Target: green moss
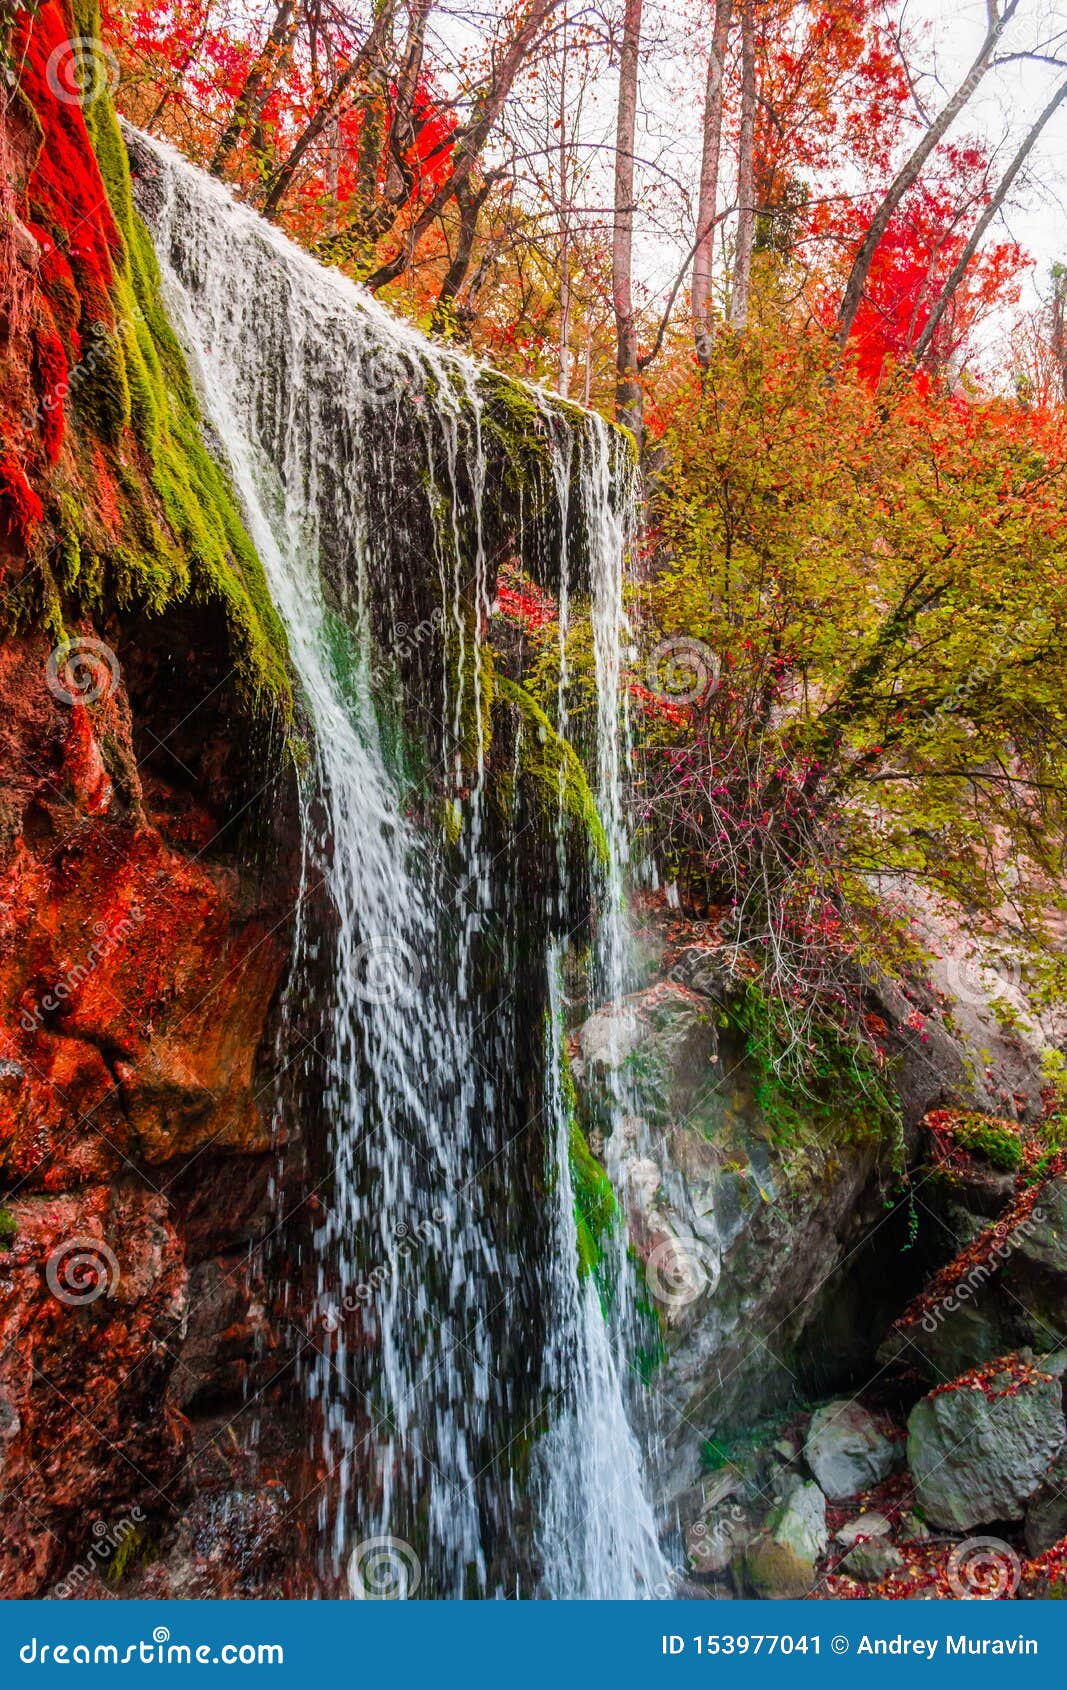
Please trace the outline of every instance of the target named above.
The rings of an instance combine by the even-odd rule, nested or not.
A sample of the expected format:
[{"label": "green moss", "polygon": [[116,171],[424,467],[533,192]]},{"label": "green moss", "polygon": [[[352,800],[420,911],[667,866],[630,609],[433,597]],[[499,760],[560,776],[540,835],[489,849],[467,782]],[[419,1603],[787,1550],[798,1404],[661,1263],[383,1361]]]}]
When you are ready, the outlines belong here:
[{"label": "green moss", "polygon": [[700,1445],[700,1460],[703,1471],[710,1473],[717,1471],[730,1464],[732,1458],[729,1446],[714,1439],[707,1439]]},{"label": "green moss", "polygon": [[1009,1123],[976,1113],[967,1113],[955,1116],[952,1121],[951,1130],[952,1139],[959,1148],[986,1161],[993,1167],[1003,1171],[1014,1171],[1022,1165],[1024,1158],[1023,1145],[1018,1131]]},{"label": "green moss", "polygon": [[750,980],[730,1003],[723,1019],[741,1035],[756,1102],[775,1142],[781,1145],[801,1144],[813,1138],[820,1142],[858,1142],[875,1135],[883,1137],[897,1149],[900,1138],[900,1109],[890,1086],[866,1049],[832,1021],[815,1019],[808,1028],[805,1047],[801,1053],[789,1033],[786,1011],[765,994],[757,982]]},{"label": "green moss", "polygon": [[121,1537],[104,1572],[105,1581],[110,1584],[118,1584],[134,1566],[147,1566],[157,1559],[158,1553],[157,1545],[144,1527],[134,1527]]},{"label": "green moss", "polygon": [[488,455],[492,461],[502,488],[513,500],[530,491],[534,471],[538,465],[548,467],[549,447],[544,416],[532,392],[513,379],[496,371],[486,370],[479,374],[478,391],[485,405],[481,415],[481,427]]},{"label": "green moss", "polygon": [[569,1141],[569,1159],[575,1204],[575,1215],[578,1237],[579,1270],[582,1275],[592,1272],[598,1274],[603,1261],[605,1240],[615,1232],[619,1224],[619,1210],[614,1191],[605,1171],[593,1156],[579,1126],[572,1120]]},{"label": "green moss", "polygon": [[575,751],[553,726],[545,713],[525,689],[501,675],[496,682],[498,699],[514,708],[521,720],[517,759],[519,774],[528,778],[538,794],[540,803],[549,815],[562,813],[581,830],[589,842],[594,856],[603,864],[608,860],[607,840],[582,764]]},{"label": "green moss", "polygon": [[[123,246],[114,261],[113,300],[117,326],[97,342],[75,393],[79,440],[102,446],[120,496],[117,514],[121,543],[103,529],[78,490],[56,498],[57,543],[44,570],[43,619],[61,632],[64,614],[134,604],[156,614],[185,597],[218,606],[226,618],[237,678],[248,701],[261,708],[292,707],[285,634],[270,598],[267,582],[225,477],[203,444],[197,403],[185,361],[161,304],[159,271],[150,238],[134,211],[126,152],[110,100],[103,93],[85,107],[85,119]],[[76,36],[99,36],[98,0],[75,0],[73,25]],[[91,451],[85,449],[82,464],[87,490],[96,494]]]},{"label": "green moss", "polygon": [[18,1234],[18,1222],[13,1213],[7,1207],[0,1207],[0,1250],[9,1251],[12,1247]]}]

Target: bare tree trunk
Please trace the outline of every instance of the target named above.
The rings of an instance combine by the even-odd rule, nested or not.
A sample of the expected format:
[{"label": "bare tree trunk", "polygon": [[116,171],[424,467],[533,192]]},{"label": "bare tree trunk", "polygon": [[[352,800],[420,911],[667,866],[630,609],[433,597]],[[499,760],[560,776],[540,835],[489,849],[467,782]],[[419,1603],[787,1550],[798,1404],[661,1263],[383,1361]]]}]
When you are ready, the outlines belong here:
[{"label": "bare tree trunk", "polygon": [[917,366],[929,350],[939,326],[981,242],[1001,207],[1012,185],[1048,122],[1067,97],[1067,80],[1051,98],[1026,135],[973,231],[956,264],[944,284],[925,325],[915,344],[912,356]]},{"label": "bare tree trunk", "polygon": [[838,316],[837,339],[840,346],[845,346],[860,305],[873,258],[895,212],[920,175],[924,165],[955,119],[967,104],[991,65],[996,48],[1006,27],[1017,11],[1020,0],[1004,0],[1002,12],[998,0],[987,0],[987,32],[979,52],[967,74],[935,119],[898,173],[877,210],[855,259],[845,289]]},{"label": "bare tree trunk", "polygon": [[559,262],[560,296],[557,371],[557,390],[564,397],[568,397],[570,377],[571,284],[570,273],[570,215],[567,141],[568,83],[567,79],[568,65],[567,9],[565,0],[562,18],[561,66],[558,82],[558,111],[560,192],[559,196],[560,218]]},{"label": "bare tree trunk", "polygon": [[743,0],[741,20],[742,44],[741,107],[738,178],[738,224],[731,290],[730,323],[734,331],[741,332],[747,325],[751,284],[751,272],[756,220],[754,155],[756,99],[755,34],[755,0]]},{"label": "bare tree trunk", "polygon": [[425,51],[425,38],[432,0],[410,0],[408,32],[404,59],[397,82],[390,136],[390,156],[386,184],[387,197],[394,200],[405,192],[403,163],[415,140],[413,120],[414,104]]},{"label": "bare tree trunk", "polygon": [[298,23],[293,0],[281,0],[264,45],[250,67],[228,123],[217,144],[209,165],[210,173],[221,177],[226,162],[249,127],[255,122],[266,99],[272,91],[279,70],[288,52]]},{"label": "bare tree trunk", "polygon": [[733,0],[717,0],[714,26],[708,66],[703,125],[703,138],[696,241],[694,252],[691,297],[694,339],[699,365],[706,370],[712,354],[709,312],[722,134],[724,65],[732,19]]},{"label": "bare tree trunk", "polygon": [[455,305],[461,288],[469,270],[478,218],[495,177],[491,176],[475,191],[467,179],[457,186],[456,200],[460,213],[460,222],[457,249],[450,263],[436,303],[431,323],[433,331],[444,334],[454,331],[457,325]]},{"label": "bare tree trunk", "polygon": [[1053,360],[1059,372],[1062,397],[1067,401],[1067,269],[1062,265],[1056,265],[1053,270],[1053,296],[1050,308],[1050,348]]},{"label": "bare tree trunk", "polygon": [[643,393],[639,374],[637,332],[632,295],[632,256],[635,203],[634,194],[636,118],[642,19],[642,0],[625,0],[624,28],[620,67],[614,179],[614,217],[612,247],[612,280],[616,333],[616,380],[615,411],[617,421],[631,430],[640,449],[643,431]]}]

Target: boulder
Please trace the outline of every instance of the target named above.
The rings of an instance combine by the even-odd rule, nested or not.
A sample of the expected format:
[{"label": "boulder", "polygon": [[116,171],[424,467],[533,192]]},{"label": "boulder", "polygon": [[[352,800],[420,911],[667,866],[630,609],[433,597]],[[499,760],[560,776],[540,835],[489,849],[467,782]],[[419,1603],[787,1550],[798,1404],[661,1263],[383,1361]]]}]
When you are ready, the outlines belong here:
[{"label": "boulder", "polygon": [[891,1523],[885,1515],[875,1510],[861,1515],[845,1524],[836,1534],[836,1542],[847,1548],[852,1548],[862,1539],[871,1540],[889,1536],[892,1530]]},{"label": "boulder", "polygon": [[1008,1358],[1005,1365],[984,1375],[970,1375],[923,1398],[914,1408],[908,1422],[908,1461],[915,1481],[916,1497],[933,1524],[961,1531],[992,1522],[1022,1519],[1027,1505],[1065,1439],[1061,1381],[1016,1358]]},{"label": "boulder", "polygon": [[781,1504],[767,1515],[762,1535],[744,1560],[743,1576],[756,1595],[766,1599],[795,1600],[809,1596],[816,1582],[816,1564],[829,1545],[829,1536],[826,1519],[826,1500],[818,1486],[812,1482],[796,1480]]},{"label": "boulder", "polygon": [[805,1459],[823,1492],[833,1501],[850,1497],[879,1483],[893,1468],[897,1454],[896,1446],[881,1432],[870,1414],[859,1403],[842,1400],[825,1405],[813,1414],[804,1447]]},{"label": "boulder", "polygon": [[1027,1228],[1019,1228],[1017,1273],[1027,1263],[1063,1279],[1067,1279],[1067,1177],[1054,1177],[1042,1186]]},{"label": "boulder", "polygon": [[712,1509],[693,1524],[686,1533],[686,1550],[689,1566],[696,1575],[705,1577],[726,1571],[751,1542],[757,1530],[757,1523],[741,1503],[734,1501]]},{"label": "boulder", "polygon": [[892,1545],[881,1541],[873,1540],[858,1542],[845,1559],[839,1570],[852,1577],[867,1583],[879,1583],[892,1572],[903,1565],[903,1558]]},{"label": "boulder", "polygon": [[1027,1550],[1032,1557],[1039,1557],[1067,1536],[1067,1453],[1061,1453],[1045,1477],[1028,1500],[1025,1519],[1025,1538]]}]

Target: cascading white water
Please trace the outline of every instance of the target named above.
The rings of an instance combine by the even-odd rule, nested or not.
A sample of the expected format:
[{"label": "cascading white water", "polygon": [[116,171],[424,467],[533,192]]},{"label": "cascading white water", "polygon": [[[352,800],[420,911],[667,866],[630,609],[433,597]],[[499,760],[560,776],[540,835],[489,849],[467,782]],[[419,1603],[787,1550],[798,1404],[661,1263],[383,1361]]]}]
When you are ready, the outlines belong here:
[{"label": "cascading white water", "polygon": [[[565,891],[547,894],[545,912],[523,908],[519,847],[498,845],[486,762],[491,682],[483,642],[496,570],[486,526],[489,414],[477,366],[434,347],[335,272],[324,270],[171,150],[137,135],[139,203],[153,233],[172,317],[199,384],[207,429],[228,465],[286,631],[311,735],[311,760],[300,781],[304,854],[285,1056],[300,1075],[286,1106],[322,1118],[325,1222],[316,1237],[315,1307],[305,1318],[300,1364],[321,1423],[320,1527],[326,1568],[366,1595],[384,1568],[409,1594],[633,1597],[664,1593],[665,1570],[643,1484],[620,1364],[591,1273],[580,1278],[569,1160],[570,1110],[561,1069],[560,972]],[[627,518],[611,432],[596,418],[579,425],[531,394],[542,417],[556,504],[558,599],[564,632],[573,589],[566,546],[575,478],[582,504],[595,632],[597,686],[596,787],[610,845],[600,942],[603,989],[621,992],[623,822],[619,789],[621,562]],[[560,883],[567,874],[562,788],[555,855]],[[459,839],[448,859],[440,844],[446,824]],[[405,735],[405,711],[425,730]],[[428,581],[433,610],[413,587]],[[382,710],[402,689],[404,710]],[[566,729],[565,673],[558,712]]]}]

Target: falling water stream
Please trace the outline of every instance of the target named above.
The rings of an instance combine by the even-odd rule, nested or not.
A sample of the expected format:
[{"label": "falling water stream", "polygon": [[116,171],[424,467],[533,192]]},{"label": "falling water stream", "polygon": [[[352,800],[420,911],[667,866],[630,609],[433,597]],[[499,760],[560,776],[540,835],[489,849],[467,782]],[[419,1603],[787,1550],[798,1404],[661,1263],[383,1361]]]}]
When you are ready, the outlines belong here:
[{"label": "falling water stream", "polygon": [[[626,1240],[610,1240],[619,1286],[607,1316],[594,1274],[579,1274],[562,990],[568,936],[580,924],[562,792],[550,872],[529,872],[530,818],[501,818],[490,771],[491,667],[483,642],[503,546],[523,551],[524,513],[498,520],[499,389],[470,360],[432,345],[336,272],[324,269],[165,146],[131,134],[140,206],[154,236],[170,311],[199,386],[208,440],[228,465],[289,641],[311,748],[300,778],[303,859],[278,1106],[321,1137],[323,1222],[314,1237],[312,1308],[302,1311],[299,1363],[316,1427],[322,1572],[357,1597],[392,1579],[400,1595],[636,1598],[668,1593],[668,1572],[645,1491],[626,1363]],[[609,849],[598,889],[594,976],[602,1000],[624,990],[621,644],[623,559],[633,504],[626,457],[608,426],[522,390],[547,455],[550,521],[529,521],[548,548],[563,641],[577,592],[592,605],[597,705],[588,762]],[[564,652],[557,721],[567,731],[568,685]]]}]

